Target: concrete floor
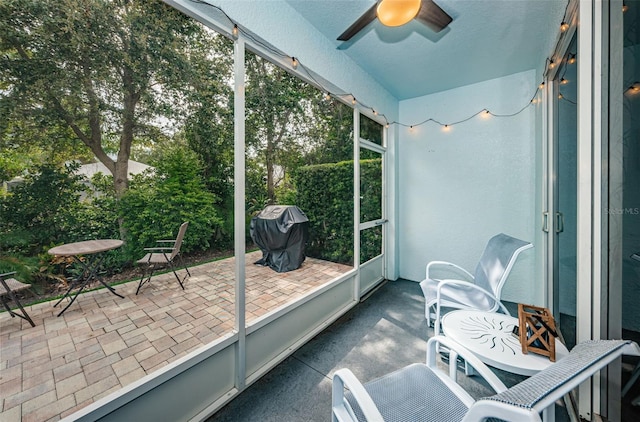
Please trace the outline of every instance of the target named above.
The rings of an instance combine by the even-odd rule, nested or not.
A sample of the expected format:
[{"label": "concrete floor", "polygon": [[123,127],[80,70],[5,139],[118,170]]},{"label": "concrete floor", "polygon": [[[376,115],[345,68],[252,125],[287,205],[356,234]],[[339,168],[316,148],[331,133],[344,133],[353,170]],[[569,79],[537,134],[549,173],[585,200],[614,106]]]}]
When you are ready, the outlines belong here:
[{"label": "concrete floor", "polygon": [[[369,381],[412,363],[424,361],[426,354],[426,339],[433,335],[433,329],[428,328],[424,316],[424,300],[418,283],[402,280],[386,283],[370,296],[301,348],[210,418],[206,422],[247,421],[279,422],[286,421],[331,421],[331,378],[335,371],[344,367],[349,367],[361,382]],[[630,401],[640,393],[640,381],[634,387],[623,401],[623,422],[640,422],[640,406],[631,406]],[[460,383],[476,398],[492,394],[491,390],[477,377],[468,377]],[[521,381],[524,377],[495,369],[496,374],[508,386]],[[563,405],[556,405],[556,421],[563,422],[570,420]],[[573,339],[575,321],[566,321],[568,341]],[[637,360],[632,360],[623,373],[623,384],[629,378],[630,372]],[[512,314],[517,314],[517,304],[506,302],[506,306]],[[624,337],[638,342],[638,333],[627,332]]]},{"label": "concrete floor", "polygon": [[[360,381],[366,382],[410,364],[426,360],[426,339],[434,333],[427,325],[424,316],[424,301],[418,283],[400,280],[386,283],[368,299],[357,306],[301,348],[210,418],[207,422],[240,421],[329,421],[331,417],[331,377],[337,369],[349,367]],[[474,376],[465,382],[465,387],[473,396],[480,397],[491,394],[490,390]],[[498,371],[501,378],[508,384],[518,382],[522,377]]]}]

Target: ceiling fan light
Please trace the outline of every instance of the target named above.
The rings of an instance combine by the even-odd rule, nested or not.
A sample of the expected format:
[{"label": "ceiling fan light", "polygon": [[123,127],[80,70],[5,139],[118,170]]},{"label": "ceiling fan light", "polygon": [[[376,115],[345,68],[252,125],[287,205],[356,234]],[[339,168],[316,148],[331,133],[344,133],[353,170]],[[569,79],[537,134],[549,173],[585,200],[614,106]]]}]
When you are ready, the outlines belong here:
[{"label": "ceiling fan light", "polygon": [[421,6],[421,0],[383,0],[378,4],[377,11],[377,15],[380,22],[386,26],[390,26],[392,27],[404,25],[413,19],[419,11]]}]

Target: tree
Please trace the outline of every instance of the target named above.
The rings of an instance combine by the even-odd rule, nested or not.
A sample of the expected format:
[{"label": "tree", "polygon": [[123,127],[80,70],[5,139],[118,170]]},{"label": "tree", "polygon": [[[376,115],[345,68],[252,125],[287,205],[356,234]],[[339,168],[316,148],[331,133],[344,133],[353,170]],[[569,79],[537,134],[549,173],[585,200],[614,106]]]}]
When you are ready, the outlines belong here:
[{"label": "tree", "polygon": [[216,212],[223,219],[224,223],[216,234],[216,243],[233,242],[233,198],[234,142],[233,87],[231,83],[233,79],[233,42],[219,35],[208,45],[211,59],[209,64],[198,70],[199,84],[192,92],[193,111],[186,119],[183,132],[179,134],[191,149],[197,153],[203,166],[202,175],[208,190],[217,197]]},{"label": "tree", "polygon": [[251,155],[264,165],[268,203],[273,203],[275,199],[275,188],[279,180],[286,173],[287,169],[302,164],[303,146],[300,139],[308,127],[306,120],[309,114],[304,100],[313,95],[317,90],[305,82],[254,54],[248,53],[246,57],[246,111],[246,142]]},{"label": "tree", "polygon": [[[3,0],[0,4],[0,115],[0,137],[3,147],[36,143],[45,146],[55,141],[47,136],[53,131],[68,134],[66,142],[81,141],[113,175],[116,196],[121,197],[128,187],[128,162],[135,141],[151,138],[162,124],[174,132],[177,120],[190,112],[191,93],[198,86],[198,70],[210,63],[207,46],[213,35],[198,23],[158,0]],[[24,132],[19,129],[27,126],[32,129]],[[116,158],[112,159],[108,152],[115,152]],[[46,129],[40,133],[32,128]]]},{"label": "tree", "polygon": [[156,240],[176,235],[177,228],[185,221],[190,221],[189,230],[182,249],[183,252],[208,249],[214,233],[222,223],[213,207],[217,198],[207,190],[202,177],[202,166],[196,153],[183,145],[177,143],[164,150],[158,160],[154,161],[154,170],[147,174],[135,176],[131,186],[120,202],[121,212],[131,216],[124,221],[128,230],[126,251],[133,257],[145,247],[154,244]]}]

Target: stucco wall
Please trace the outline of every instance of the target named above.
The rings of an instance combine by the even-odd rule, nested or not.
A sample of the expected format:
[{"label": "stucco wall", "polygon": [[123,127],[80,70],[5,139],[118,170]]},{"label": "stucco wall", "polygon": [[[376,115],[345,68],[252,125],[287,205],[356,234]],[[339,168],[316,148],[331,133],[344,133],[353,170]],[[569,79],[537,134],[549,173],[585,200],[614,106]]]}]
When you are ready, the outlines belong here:
[{"label": "stucco wall", "polygon": [[[439,259],[455,262],[473,272],[488,239],[501,232],[537,243],[540,216],[536,199],[539,171],[535,155],[539,153],[540,133],[536,128],[538,106],[532,105],[513,117],[487,117],[477,116],[446,131],[431,122],[412,128],[400,128],[398,141],[399,223],[399,244],[400,276],[412,280],[423,280],[426,262]],[[537,88],[536,71],[532,70],[501,78],[400,102],[400,114],[402,123],[411,124],[430,118],[446,123],[462,120],[485,108],[496,114],[511,114],[525,107]],[[504,300],[541,304],[543,300],[543,280],[536,272],[536,255],[543,251],[541,246],[522,254],[503,290]]]}]

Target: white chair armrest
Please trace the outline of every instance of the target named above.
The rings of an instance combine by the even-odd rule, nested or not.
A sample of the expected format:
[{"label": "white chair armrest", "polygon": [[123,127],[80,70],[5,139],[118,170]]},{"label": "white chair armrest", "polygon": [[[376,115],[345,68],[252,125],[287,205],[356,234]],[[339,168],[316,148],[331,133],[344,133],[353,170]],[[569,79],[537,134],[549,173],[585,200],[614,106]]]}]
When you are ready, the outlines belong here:
[{"label": "white chair armrest", "polygon": [[430,338],[427,344],[427,350],[426,365],[435,372],[443,371],[437,367],[436,358],[438,354],[438,346],[441,345],[446,347],[449,351],[449,378],[453,380],[457,384],[456,376],[457,372],[456,362],[458,356],[462,357],[465,361],[473,367],[476,371],[489,385],[496,393],[500,393],[508,389],[501,380],[500,381],[493,371],[470,351],[466,348],[450,338],[441,335],[437,335]]},{"label": "white chair armrest", "polygon": [[485,400],[480,400],[471,407],[461,422],[482,422],[486,421],[488,417],[493,417],[508,421],[537,422],[543,421],[537,412],[503,403]]},{"label": "white chair armrest", "polygon": [[148,248],[144,248],[145,251],[172,251],[173,249],[174,248],[166,247],[150,247]]},{"label": "white chair armrest", "polygon": [[453,285],[462,286],[466,288],[470,288],[475,290],[483,294],[495,302],[500,310],[507,315],[511,315],[507,308],[503,305],[501,301],[490,292],[472,283],[466,281],[456,280],[440,280],[437,286],[437,296],[436,303],[439,304],[440,303],[441,289],[446,286]]},{"label": "white chair armrest", "polygon": [[474,281],[474,276],[463,268],[453,263],[445,261],[432,261],[427,264],[426,269],[426,279],[433,279],[430,275],[430,271],[439,267],[443,267],[445,268],[450,267],[463,274],[467,277],[467,281]]},{"label": "white chair armrest", "polygon": [[362,384],[348,368],[344,368],[335,372],[333,377],[332,396],[332,407],[334,415],[339,422],[354,421],[358,421],[350,408],[348,407],[344,397],[344,386],[348,388],[362,411],[368,422],[383,422],[383,418],[375,404],[367,392]]}]

